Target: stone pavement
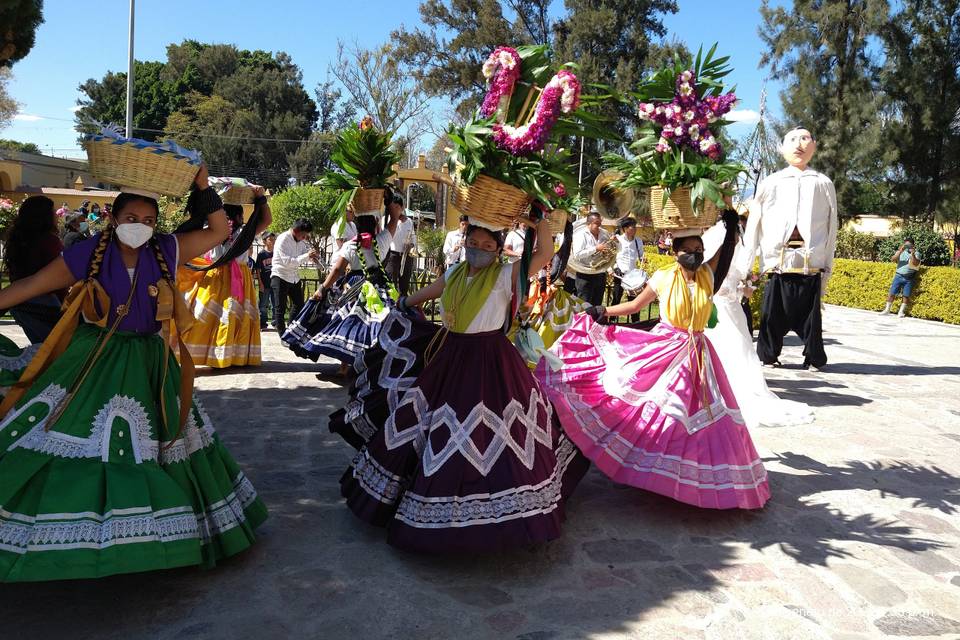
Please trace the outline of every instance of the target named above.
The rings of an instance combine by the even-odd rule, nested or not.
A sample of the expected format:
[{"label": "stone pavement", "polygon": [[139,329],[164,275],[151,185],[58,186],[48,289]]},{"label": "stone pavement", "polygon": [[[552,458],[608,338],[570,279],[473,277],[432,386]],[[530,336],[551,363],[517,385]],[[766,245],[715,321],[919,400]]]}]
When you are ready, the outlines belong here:
[{"label": "stone pavement", "polygon": [[[326,416],[345,398],[332,366],[298,360],[280,346],[274,333],[264,335],[266,365],[256,370],[201,371],[198,392],[224,439],[272,510],[256,547],[209,572],[191,569],[63,583],[0,585],[0,612],[5,638],[513,638],[519,640],[582,638],[784,639],[795,638],[960,637],[960,327],[829,307],[824,318],[830,368],[823,374],[799,370],[800,349],[794,339],[784,351],[785,368],[768,372],[771,387],[785,397],[817,405],[817,422],[803,427],[755,430],[753,437],[768,466],[773,498],[762,512],[700,510],[613,483],[592,469],[571,499],[564,537],[540,548],[486,557],[432,558],[401,553],[384,544],[384,533],[355,519],[341,502],[337,481],[352,456],[350,448],[326,431]],[[17,328],[7,325],[1,331],[23,343]],[[317,382],[316,371],[331,374],[327,382]]]}]

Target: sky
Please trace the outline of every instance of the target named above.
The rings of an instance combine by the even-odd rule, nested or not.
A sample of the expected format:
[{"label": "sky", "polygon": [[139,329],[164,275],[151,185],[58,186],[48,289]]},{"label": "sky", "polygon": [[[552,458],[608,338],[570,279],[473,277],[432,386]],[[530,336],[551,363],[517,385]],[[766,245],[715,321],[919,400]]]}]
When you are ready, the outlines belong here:
[{"label": "sky", "polygon": [[[241,48],[288,52],[303,72],[304,85],[312,95],[314,87],[326,78],[328,65],[336,59],[337,38],[369,47],[382,43],[398,25],[419,26],[418,0],[367,0],[343,3],[324,0],[275,0],[271,3],[249,0],[137,0],[136,5],[135,54],[139,60],[165,60],[165,45],[186,39],[235,44]],[[45,22],[38,28],[36,43],[29,55],[14,66],[10,93],[22,106],[11,127],[0,129],[0,138],[36,143],[47,154],[68,157],[83,157],[73,126],[73,115],[79,95],[78,86],[89,78],[102,78],[107,71],[124,71],[127,65],[128,0],[98,0],[94,4],[69,0],[45,0],[44,9]],[[679,0],[680,12],[663,17],[669,38],[684,41],[691,50],[718,42],[718,54],[730,55],[734,72],[728,77],[741,100],[736,109],[745,120],[730,127],[732,137],[747,135],[755,122],[766,71],[757,68],[763,48],[758,35],[760,0]],[[779,117],[778,84],[767,82],[767,108],[774,117]],[[555,0],[554,11],[561,11],[562,1]]]}]

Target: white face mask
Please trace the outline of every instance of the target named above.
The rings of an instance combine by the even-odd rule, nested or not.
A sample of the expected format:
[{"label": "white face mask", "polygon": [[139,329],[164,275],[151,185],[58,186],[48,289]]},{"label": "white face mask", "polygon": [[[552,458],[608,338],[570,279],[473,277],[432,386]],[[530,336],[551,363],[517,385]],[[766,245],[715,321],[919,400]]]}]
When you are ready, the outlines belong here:
[{"label": "white face mask", "polygon": [[116,234],[121,242],[131,248],[136,249],[140,247],[148,241],[154,235],[154,227],[140,223],[125,223],[116,226]]}]

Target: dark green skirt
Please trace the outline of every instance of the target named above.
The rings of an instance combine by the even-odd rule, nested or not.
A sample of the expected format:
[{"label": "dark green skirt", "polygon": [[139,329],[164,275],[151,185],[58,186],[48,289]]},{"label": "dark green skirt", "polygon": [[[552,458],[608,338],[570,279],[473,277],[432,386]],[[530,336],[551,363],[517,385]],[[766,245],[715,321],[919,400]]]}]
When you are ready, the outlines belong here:
[{"label": "dark green skirt", "polygon": [[[252,485],[221,443],[201,405],[194,403],[189,421],[171,445],[177,426],[180,367],[159,336],[115,333],[67,407],[48,432],[45,428],[49,415],[72,386],[102,332],[88,324],[80,326],[65,353],[50,366],[0,424],[0,581],[31,581],[85,578],[194,565],[212,567],[218,559],[240,552],[254,543],[254,529],[266,519],[267,511]],[[0,387],[13,383],[28,362],[5,338],[0,345]],[[161,426],[160,397],[166,406],[170,431]],[[169,368],[160,389],[165,357]]]}]

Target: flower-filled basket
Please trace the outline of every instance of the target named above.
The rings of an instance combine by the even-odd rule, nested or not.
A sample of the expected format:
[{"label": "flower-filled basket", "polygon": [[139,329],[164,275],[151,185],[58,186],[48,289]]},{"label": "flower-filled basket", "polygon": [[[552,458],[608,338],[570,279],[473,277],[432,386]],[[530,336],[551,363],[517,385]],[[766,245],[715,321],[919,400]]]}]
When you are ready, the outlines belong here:
[{"label": "flower-filled basket", "polygon": [[235,205],[253,204],[255,190],[253,184],[243,178],[233,177],[211,177],[209,180],[210,186],[214,188],[221,197],[224,204]]},{"label": "flower-filled basket", "polygon": [[694,60],[675,58],[673,64],[647,78],[631,96],[638,101],[638,138],[629,147],[631,155],[626,157],[611,153],[604,156],[605,165],[624,174],[614,185],[620,188],[650,188],[650,213],[655,227],[666,229],[708,227],[716,222],[719,207],[723,207],[723,198],[744,168],[739,164],[726,161],[725,152],[721,142],[723,127],[730,123],[724,118],[737,101],[735,92],[725,92],[722,79],[729,74],[728,57],[714,58],[716,44],[704,56],[701,48]]},{"label": "flower-filled basket", "polygon": [[329,171],[318,181],[320,185],[340,190],[341,194],[335,202],[335,209],[342,214],[352,201],[355,215],[381,215],[384,204],[384,189],[388,187],[394,165],[401,159],[392,146],[391,134],[378,131],[369,115],[354,126],[348,127],[338,136],[331,153],[331,159],[340,171]]},{"label": "flower-filled basket", "polygon": [[[450,159],[451,171],[454,177],[454,206],[470,217],[472,222],[494,229],[506,229],[525,216],[531,203],[536,200],[549,210],[554,199],[553,186],[559,183],[574,189],[576,182],[570,170],[570,154],[557,143],[565,135],[586,135],[593,137],[610,137],[597,118],[581,108],[581,87],[570,62],[558,70],[546,45],[514,47],[497,47],[484,64],[483,72],[489,83],[488,91],[478,113],[464,125],[451,127],[448,133],[453,149]],[[599,99],[583,97],[585,102],[595,102]]]}]

